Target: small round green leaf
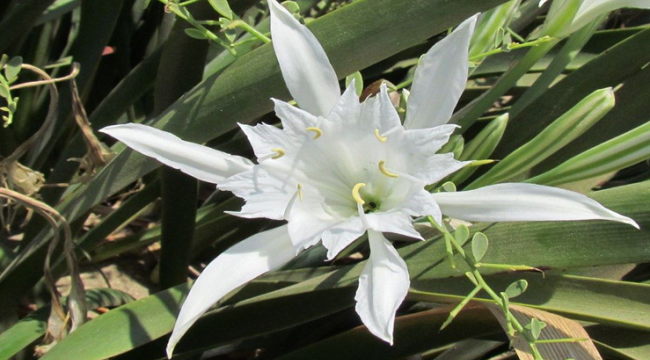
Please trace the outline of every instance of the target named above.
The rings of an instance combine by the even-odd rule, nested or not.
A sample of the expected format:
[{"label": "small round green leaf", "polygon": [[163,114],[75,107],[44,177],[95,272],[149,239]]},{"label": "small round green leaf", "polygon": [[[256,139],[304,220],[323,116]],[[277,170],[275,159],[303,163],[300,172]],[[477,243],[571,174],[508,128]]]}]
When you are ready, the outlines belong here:
[{"label": "small round green leaf", "polygon": [[454,231],[454,237],[461,247],[462,246],[466,243],[469,238],[469,234],[470,234],[469,228],[465,225],[461,225]]},{"label": "small round green leaf", "polygon": [[472,243],[472,253],[474,257],[475,261],[479,262],[483,258],[487,251],[489,243],[487,237],[482,233],[478,232],[473,236]]},{"label": "small round green leaf", "polygon": [[511,299],[516,297],[520,295],[525,292],[528,286],[528,282],[523,279],[521,279],[516,281],[509,285],[505,291],[505,294]]},{"label": "small round green leaf", "polygon": [[297,2],[291,1],[286,1],[282,3],[282,4],[289,12],[295,15],[299,15],[300,13],[300,7]]},{"label": "small round green leaf", "polygon": [[5,76],[8,82],[13,83],[11,82],[15,81],[21,69],[23,60],[21,56],[17,56],[10,59],[5,68]]},{"label": "small round green leaf", "polygon": [[541,334],[542,329],[546,326],[546,323],[540,321],[535,318],[534,317],[531,321],[530,326],[531,336],[532,334],[533,338],[538,339]]},{"label": "small round green leaf", "polygon": [[363,90],[364,86],[363,78],[360,72],[356,72],[346,77],[346,86],[347,88],[354,79],[355,82],[355,90],[358,96],[360,96]]},{"label": "small round green leaf", "polygon": [[222,16],[230,20],[234,19],[233,18],[233,13],[229,5],[227,0],[208,0],[211,6]]},{"label": "small round green leaf", "polygon": [[455,184],[452,182],[447,182],[443,184],[442,187],[443,188],[445,192],[456,192],[457,189]]},{"label": "small round green leaf", "polygon": [[185,33],[189,36],[195,39],[202,40],[206,40],[207,38],[205,34],[201,31],[197,29],[193,28],[187,28],[189,29],[185,29]]}]

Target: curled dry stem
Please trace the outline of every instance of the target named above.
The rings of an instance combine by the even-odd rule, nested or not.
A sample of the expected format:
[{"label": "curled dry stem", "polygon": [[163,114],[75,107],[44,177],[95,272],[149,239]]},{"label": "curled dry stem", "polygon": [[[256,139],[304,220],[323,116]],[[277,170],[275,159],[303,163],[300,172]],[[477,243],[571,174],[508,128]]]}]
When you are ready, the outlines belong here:
[{"label": "curled dry stem", "polygon": [[[48,323],[48,339],[54,343],[62,339],[68,332],[68,323],[70,322],[70,333],[85,322],[86,315],[85,292],[79,273],[79,269],[74,251],[74,246],[71,229],[66,219],[55,209],[44,203],[9,189],[0,188],[0,197],[16,202],[42,216],[52,227],[54,236],[48,250],[44,265],[44,274],[45,282],[52,296],[52,304],[50,317]],[[56,282],[51,270],[51,260],[58,246],[61,230],[64,236],[63,251],[71,278],[71,291],[67,301],[68,312],[65,311],[61,302],[61,295],[55,286]]]}]

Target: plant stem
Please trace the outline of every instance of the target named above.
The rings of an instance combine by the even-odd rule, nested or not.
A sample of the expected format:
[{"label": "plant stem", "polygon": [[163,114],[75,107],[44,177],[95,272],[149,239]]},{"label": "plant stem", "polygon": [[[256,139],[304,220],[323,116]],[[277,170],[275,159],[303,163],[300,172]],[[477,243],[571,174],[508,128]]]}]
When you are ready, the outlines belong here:
[{"label": "plant stem", "polygon": [[270,43],[271,39],[247,23],[243,21],[239,20],[232,23],[237,25],[234,26],[241,28],[255,37],[265,43]]},{"label": "plant stem", "polygon": [[[477,264],[473,257],[469,256],[452,235],[445,227],[440,225],[430,216],[427,218],[431,225],[442,233],[445,238],[445,240],[450,242],[467,265],[474,276],[478,284],[492,299],[495,303],[505,310],[506,307],[502,298],[489,286],[476,266]],[[512,324],[517,332],[524,336],[529,345],[536,360],[543,360],[543,358],[535,345],[536,340],[531,336],[511,313],[507,312],[505,313],[508,323]]]}]

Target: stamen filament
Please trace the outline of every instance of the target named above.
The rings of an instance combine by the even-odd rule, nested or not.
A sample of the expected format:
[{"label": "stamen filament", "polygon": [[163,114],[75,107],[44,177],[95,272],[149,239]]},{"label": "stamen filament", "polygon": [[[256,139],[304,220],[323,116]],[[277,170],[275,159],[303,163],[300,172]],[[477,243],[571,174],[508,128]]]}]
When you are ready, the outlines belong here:
[{"label": "stamen filament", "polygon": [[303,200],[302,189],[302,185],[298,183],[296,192],[293,194],[285,209],[283,216],[285,220],[288,220],[292,208],[297,198],[299,198],[301,202]]},{"label": "stamen filament", "polygon": [[366,186],[366,184],[364,183],[359,183],[355,185],[352,190],[352,195],[353,199],[357,202],[358,205],[363,205],[366,203],[365,202],[361,197],[359,193],[360,189]]},{"label": "stamen filament", "polygon": [[385,175],[392,178],[398,178],[399,176],[398,174],[388,171],[385,167],[385,161],[383,160],[381,160],[378,165],[380,172]]},{"label": "stamen filament", "polygon": [[315,134],[315,136],[311,139],[314,140],[315,140],[321,137],[323,133],[321,129],[317,127],[307,127],[306,130],[309,131],[314,132]]},{"label": "stamen filament", "polygon": [[285,155],[286,154],[285,150],[284,150],[280,148],[275,148],[271,149],[272,153],[262,156],[258,158],[258,163],[265,161],[269,159],[278,159]]},{"label": "stamen filament", "polygon": [[368,224],[365,212],[362,205],[358,203],[357,206],[358,211],[360,220],[361,220],[363,226],[367,229],[369,228],[369,224]]}]

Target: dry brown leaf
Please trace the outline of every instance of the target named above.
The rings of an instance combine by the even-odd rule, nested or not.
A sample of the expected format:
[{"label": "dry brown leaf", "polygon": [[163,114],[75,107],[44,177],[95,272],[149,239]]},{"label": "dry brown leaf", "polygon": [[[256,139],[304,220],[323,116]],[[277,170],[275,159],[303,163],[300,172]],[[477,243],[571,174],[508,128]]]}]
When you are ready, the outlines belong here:
[{"label": "dry brown leaf", "polygon": [[[538,340],[567,339],[570,338],[587,340],[572,342],[546,343],[536,344],[539,350],[545,360],[564,360],[568,359],[579,360],[603,360],[584,328],[577,322],[564,317],[540,310],[516,305],[510,305],[510,310],[515,317],[522,325],[529,324],[533,318],[546,323],[546,327],[542,329],[541,334]],[[513,346],[520,360],[534,360],[530,347],[523,336],[510,337]],[[507,327],[504,314],[499,306],[495,304],[484,304],[492,312],[507,333]]]}]

